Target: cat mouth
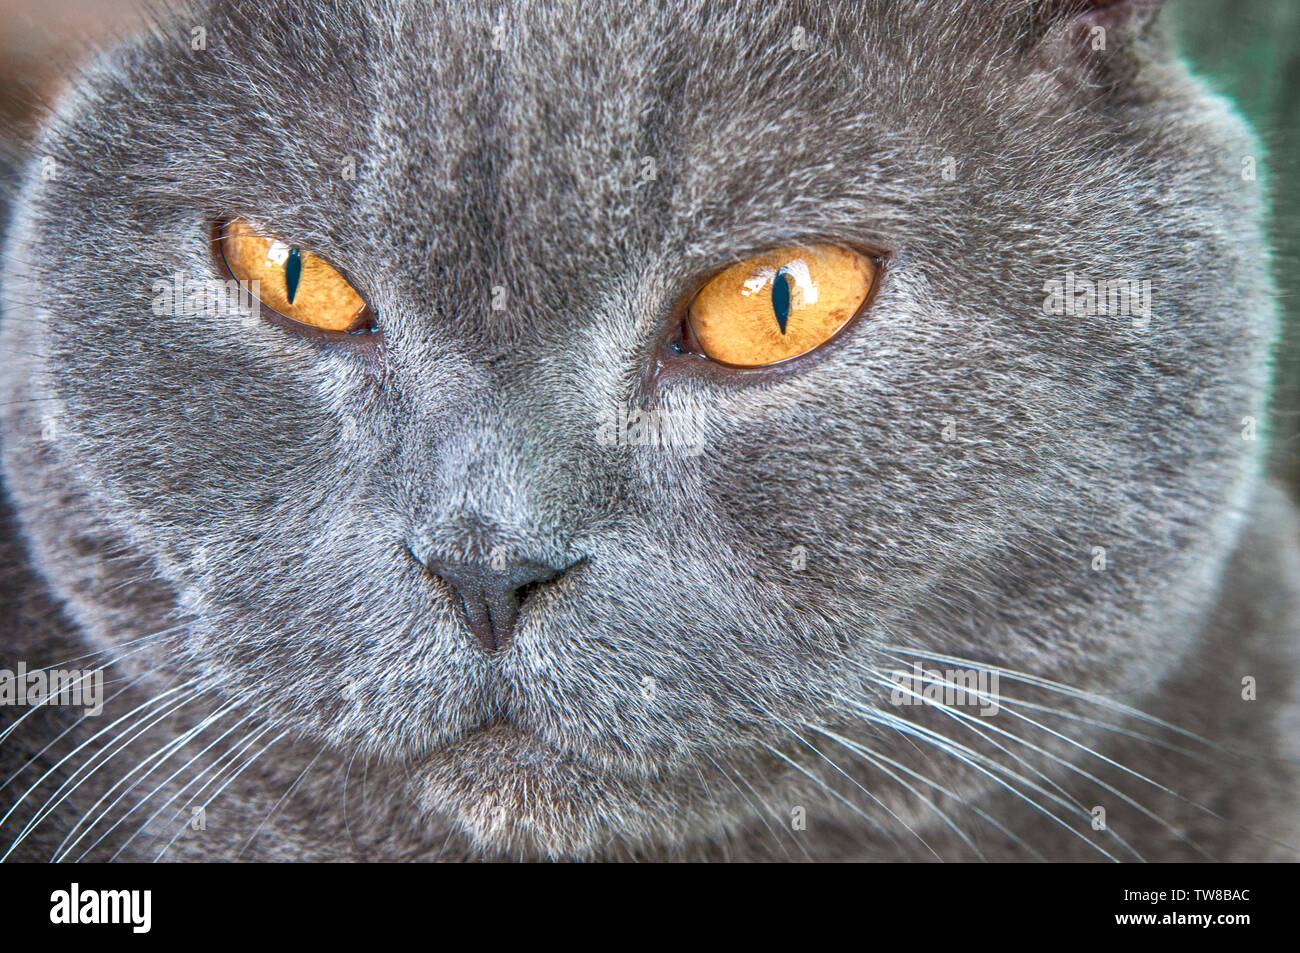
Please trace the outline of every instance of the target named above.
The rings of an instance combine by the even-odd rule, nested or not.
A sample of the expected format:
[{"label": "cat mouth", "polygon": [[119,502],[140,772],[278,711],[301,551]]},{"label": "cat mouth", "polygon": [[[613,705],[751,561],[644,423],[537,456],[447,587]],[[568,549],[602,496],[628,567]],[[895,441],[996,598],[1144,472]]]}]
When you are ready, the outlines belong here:
[{"label": "cat mouth", "polygon": [[550,743],[537,732],[505,716],[497,715],[491,719],[469,728],[418,759],[426,764],[454,762],[489,770],[493,773],[515,770],[525,774],[543,765],[571,764],[576,767],[583,763],[581,758],[562,751]]},{"label": "cat mouth", "polygon": [[470,743],[477,749],[498,751],[504,756],[522,756],[525,763],[535,761],[539,752],[545,751],[555,755],[561,754],[532,731],[505,718],[497,718],[492,721],[475,727],[466,732],[460,740],[447,747],[455,749],[464,743]]},{"label": "cat mouth", "polygon": [[418,767],[409,772],[415,806],[424,815],[451,822],[488,856],[531,856],[555,859],[588,857],[602,843],[628,835],[622,824],[635,817],[646,823],[645,781],[591,764],[556,747],[538,733],[508,721],[498,720],[483,724],[431,753]]}]

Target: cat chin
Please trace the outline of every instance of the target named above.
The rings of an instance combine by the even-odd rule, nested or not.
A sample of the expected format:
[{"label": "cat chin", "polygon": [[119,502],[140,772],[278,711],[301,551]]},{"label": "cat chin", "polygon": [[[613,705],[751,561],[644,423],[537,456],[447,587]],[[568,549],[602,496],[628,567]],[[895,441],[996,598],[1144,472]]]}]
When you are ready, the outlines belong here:
[{"label": "cat chin", "polygon": [[579,859],[635,852],[641,844],[680,841],[685,833],[674,808],[674,783],[631,777],[585,765],[566,756],[531,733],[499,723],[474,732],[433,753],[411,771],[418,807],[427,814],[454,821],[486,856]]}]

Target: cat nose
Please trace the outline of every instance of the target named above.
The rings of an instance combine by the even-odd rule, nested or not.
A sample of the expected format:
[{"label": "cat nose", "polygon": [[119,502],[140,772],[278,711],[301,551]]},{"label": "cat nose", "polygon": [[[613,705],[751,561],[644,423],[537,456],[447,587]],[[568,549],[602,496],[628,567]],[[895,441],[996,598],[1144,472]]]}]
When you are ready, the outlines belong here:
[{"label": "cat nose", "polygon": [[531,590],[542,584],[555,580],[571,567],[556,569],[540,563],[528,562],[507,563],[500,568],[490,564],[468,563],[450,563],[433,561],[426,564],[428,571],[444,580],[454,591],[469,629],[480,647],[488,653],[504,650],[512,640],[520,606]]}]

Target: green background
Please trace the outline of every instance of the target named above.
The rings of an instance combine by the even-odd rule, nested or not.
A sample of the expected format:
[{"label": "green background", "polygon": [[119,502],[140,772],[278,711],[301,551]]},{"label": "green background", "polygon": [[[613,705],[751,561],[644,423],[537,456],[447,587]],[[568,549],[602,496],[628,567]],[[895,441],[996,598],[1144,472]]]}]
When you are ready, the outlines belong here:
[{"label": "green background", "polygon": [[1300,144],[1300,0],[1173,0],[1166,11],[1180,49],[1191,66],[1221,92],[1232,98],[1255,128],[1268,152],[1258,168],[1271,194],[1270,236],[1275,250],[1274,269],[1280,291],[1284,322],[1275,371],[1273,464],[1295,490],[1300,491],[1300,228],[1300,186],[1296,158]]}]

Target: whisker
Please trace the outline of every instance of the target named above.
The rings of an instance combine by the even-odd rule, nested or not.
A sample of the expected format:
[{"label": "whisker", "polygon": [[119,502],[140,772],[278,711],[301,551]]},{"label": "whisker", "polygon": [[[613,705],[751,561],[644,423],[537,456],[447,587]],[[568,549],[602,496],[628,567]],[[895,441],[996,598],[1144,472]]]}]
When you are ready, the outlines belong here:
[{"label": "whisker", "polygon": [[[5,789],[70,733],[80,727],[90,715],[84,712],[79,718],[65,728],[49,742],[7,778],[0,786],[0,791]],[[130,678],[123,687],[105,699],[105,705],[126,693],[136,684],[150,676],[153,672],[149,671]]]},{"label": "whisker", "polygon": [[[992,739],[979,726],[980,722],[972,715],[945,704],[930,700],[929,705],[961,724],[1019,764],[1025,766],[1045,783],[1054,789],[1064,798],[1072,798],[1075,807],[1086,814],[1086,807],[1062,788],[1059,784],[1023,758]],[[1164,821],[1138,803],[1081,768],[1011,733],[986,723],[984,727],[1022,745],[1101,786],[1159,822],[1168,826]],[[1112,828],[1107,827],[1106,831],[1122,846],[1130,851],[1140,860],[1140,854]],[[936,684],[950,684],[926,678],[924,681]],[[892,684],[881,679],[882,686]],[[987,702],[988,697],[978,699]]]},{"label": "whisker", "polygon": [[324,754],[329,746],[327,742],[317,753],[292,783],[249,837],[234,858],[239,860],[264,827],[268,823],[283,804],[307,775],[310,770]]},{"label": "whisker", "polygon": [[[812,781],[874,827],[880,830],[888,836],[897,844],[897,838],[876,820],[868,815],[858,806],[851,802],[823,780],[817,777],[773,746],[763,743],[766,748],[805,777]],[[876,797],[855,781],[849,779],[856,785],[910,833],[938,859],[943,860],[922,837]],[[832,767],[839,768],[832,763]],[[824,760],[830,761],[823,756]]]},{"label": "whisker", "polygon": [[[142,782],[160,768],[191,741],[223,716],[243,704],[239,699],[230,702],[204,717],[195,725],[163,745],[152,755],[140,762],[111,788],[86,812],[86,817],[119,787],[126,783],[133,774],[157,758],[157,763],[127,787],[71,844],[67,843],[85,818],[76,823],[56,852],[55,862],[66,857],[81,839],[103,820],[120,801],[131,793]],[[221,740],[254,715],[256,710],[244,717],[154,788],[147,796],[139,801],[82,853],[78,862],[132,814],[156,795],[165,785],[169,783]]]},{"label": "whisker", "polygon": [[[109,731],[128,719],[135,719],[135,723],[149,717],[154,710],[162,707],[164,714],[155,719],[153,723],[187,704],[208,689],[202,686],[196,687],[194,683],[188,683],[169,689],[137,706],[84,741],[53,765],[35,782],[26,790],[0,819],[1,828],[31,793],[72,757]],[[58,806],[67,795],[62,797],[51,806],[53,799],[105,749],[99,749],[65,781],[47,801],[0,858],[0,862],[6,860],[13,851],[48,814],[48,810]]]},{"label": "whisker", "polygon": [[[926,784],[972,812],[1041,860],[1046,861],[1045,857],[1013,832],[979,808],[933,780],[878,752],[873,752],[855,742],[836,733],[814,725],[809,725],[813,730],[860,754],[894,777],[880,762],[884,762]],[[984,859],[980,851],[971,844],[977,855]]]},{"label": "whisker", "polygon": [[[29,717],[36,712],[46,707],[52,696],[48,696],[36,704],[31,706],[0,734],[0,743],[4,742],[9,736],[14,731]],[[75,680],[74,684],[80,685],[85,679],[90,678],[94,675],[94,670],[83,674]],[[147,646],[138,646],[137,648],[115,657],[124,658]],[[34,671],[49,671],[50,669],[64,666],[58,665]],[[93,653],[82,658],[88,658],[101,653]]]},{"label": "whisker", "polygon": [[862,717],[882,723],[904,733],[911,734],[961,761],[1027,803],[1054,823],[1091,846],[1110,860],[1118,861],[1113,855],[1034,800],[993,772],[998,771],[1064,807],[1070,814],[1077,810],[1054,793],[1046,790],[1013,770],[978,752],[920,725],[884,711],[863,705],[855,699],[840,697],[841,701],[854,707]]},{"label": "whisker", "polygon": [[[1100,761],[1219,821],[1230,823],[1225,817],[1207,806],[1186,797],[1124,764],[1120,763],[1071,737],[1017,711],[1017,707],[1032,708],[1069,718],[1071,713],[1042,706],[1023,700],[1002,698],[997,699],[1000,706],[1013,716]],[[986,723],[985,727],[1004,735],[1096,783],[1160,824],[1176,837],[1208,859],[1213,859],[1202,847],[1182,834],[1177,828],[1132,798],[1065,759],[1010,733]],[[1296,847],[1234,823],[1232,826],[1272,844],[1296,851]],[[956,664],[980,667],[980,663],[968,660],[945,657],[944,661]],[[938,706],[964,718],[971,718],[968,712],[959,713],[945,705]],[[1203,739],[1199,739],[1226,754],[1228,750]],[[934,684],[948,684],[925,676],[922,680]],[[1187,751],[1188,756],[1204,762],[1209,760]],[[895,661],[905,664],[909,660],[895,656]],[[1165,745],[1170,750],[1183,751],[1176,746]],[[973,695],[980,695],[975,690],[967,689]],[[887,687],[896,688],[896,683],[889,683]],[[1146,740],[1146,736],[1138,733],[1137,737]],[[1118,726],[1109,726],[1118,731],[1123,731]]]},{"label": "whisker", "polygon": [[[750,806],[759,820],[772,838],[784,851],[788,860],[790,857],[788,846],[784,842],[769,825],[763,811],[741,790],[734,777],[721,766],[709,755],[705,752],[705,756],[710,761],[722,776],[728,780],[740,795]],[[800,844],[800,848],[806,852],[805,848]],[[757,792],[753,792],[757,798]]]},{"label": "whisker", "polygon": [[[231,773],[216,791],[201,805],[201,810],[206,810],[220,794],[267,751],[274,745],[290,733],[286,728],[260,749],[257,753],[246,760],[238,769]],[[154,862],[160,861],[186,827],[182,825],[155,858]],[[273,729],[274,725],[267,725],[251,739],[253,743],[264,734]]]}]

